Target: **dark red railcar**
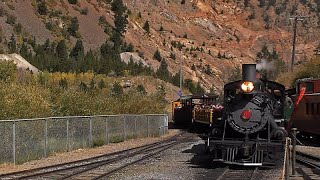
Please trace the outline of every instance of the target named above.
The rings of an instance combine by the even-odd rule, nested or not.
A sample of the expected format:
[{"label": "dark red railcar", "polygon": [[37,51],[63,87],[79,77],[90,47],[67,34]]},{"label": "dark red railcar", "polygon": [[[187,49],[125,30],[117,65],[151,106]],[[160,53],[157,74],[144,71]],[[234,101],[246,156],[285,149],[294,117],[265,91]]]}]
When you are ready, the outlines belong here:
[{"label": "dark red railcar", "polygon": [[296,81],[296,93],[295,100],[297,100],[299,96],[299,94],[302,88],[305,88],[305,92],[300,102],[296,107],[295,111],[291,119],[293,126],[294,127],[298,128],[299,131],[309,134],[318,135],[319,137],[320,133],[320,78],[318,79],[310,78],[306,78],[304,79],[300,79]]}]

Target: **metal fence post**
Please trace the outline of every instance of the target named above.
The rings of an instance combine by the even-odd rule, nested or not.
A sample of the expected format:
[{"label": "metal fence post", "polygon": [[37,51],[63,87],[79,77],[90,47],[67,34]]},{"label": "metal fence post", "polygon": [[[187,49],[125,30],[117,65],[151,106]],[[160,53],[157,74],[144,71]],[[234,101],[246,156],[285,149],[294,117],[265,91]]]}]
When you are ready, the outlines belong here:
[{"label": "metal fence post", "polygon": [[295,169],[296,159],[296,132],[297,128],[292,128],[293,135],[292,140],[292,174],[294,177],[296,173]]},{"label": "metal fence post", "polygon": [[169,133],[168,132],[168,126],[169,116],[167,116],[165,124],[165,130],[166,130],[165,134]]},{"label": "metal fence post", "polygon": [[166,115],[163,121],[163,135],[165,135],[166,129],[166,123],[168,116]]},{"label": "metal fence post", "polygon": [[12,126],[13,130],[12,131],[13,135],[12,133],[13,137],[13,162],[15,166],[16,163],[16,131],[15,133],[16,129],[15,121],[13,121],[13,128]]},{"label": "metal fence post", "polygon": [[147,118],[147,136],[148,138],[150,134],[149,131],[149,116],[147,115],[146,114]]},{"label": "metal fence post", "polygon": [[44,128],[45,133],[45,137],[43,138],[45,138],[44,145],[44,157],[47,157],[47,140],[48,142],[47,137],[47,119],[45,119],[45,130]]},{"label": "metal fence post", "polygon": [[93,141],[92,132],[92,117],[90,117],[89,120],[89,147],[92,147],[93,146],[92,139]]},{"label": "metal fence post", "polygon": [[67,151],[69,152],[70,151],[70,147],[69,136],[69,118],[67,118],[67,128],[66,126],[67,130]]},{"label": "metal fence post", "polygon": [[137,132],[137,119],[135,117],[135,125],[134,123],[135,128],[134,126],[135,138],[137,138],[138,137]]},{"label": "metal fence post", "polygon": [[290,143],[290,138],[287,138],[286,141],[286,151],[285,166],[285,179],[288,180],[289,180],[289,165],[290,157],[289,159],[290,154],[290,150],[289,145],[290,147],[289,143],[290,145],[289,141]]},{"label": "metal fence post", "polygon": [[106,126],[105,125],[106,130],[106,143],[109,144],[109,140],[108,127],[108,119],[106,116],[106,122],[105,120]]},{"label": "metal fence post", "polygon": [[123,126],[124,130],[123,128],[124,132],[124,140],[126,140],[126,120],[125,115],[122,116],[123,120],[123,124],[124,128]]}]

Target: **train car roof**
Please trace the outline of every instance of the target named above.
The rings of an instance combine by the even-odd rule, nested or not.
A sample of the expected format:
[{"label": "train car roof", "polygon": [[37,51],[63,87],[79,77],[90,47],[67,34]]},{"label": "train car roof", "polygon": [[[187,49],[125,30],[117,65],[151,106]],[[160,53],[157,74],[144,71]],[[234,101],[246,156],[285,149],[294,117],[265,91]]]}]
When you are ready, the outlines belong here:
[{"label": "train car roof", "polygon": [[320,78],[316,78],[310,77],[312,78],[306,78],[298,79],[296,80],[297,84],[299,82],[305,82],[312,81],[316,81],[320,80]]},{"label": "train car roof", "polygon": [[211,94],[199,94],[195,95],[191,95],[193,96],[190,98],[195,99],[206,99],[217,98],[218,96],[219,95]]}]

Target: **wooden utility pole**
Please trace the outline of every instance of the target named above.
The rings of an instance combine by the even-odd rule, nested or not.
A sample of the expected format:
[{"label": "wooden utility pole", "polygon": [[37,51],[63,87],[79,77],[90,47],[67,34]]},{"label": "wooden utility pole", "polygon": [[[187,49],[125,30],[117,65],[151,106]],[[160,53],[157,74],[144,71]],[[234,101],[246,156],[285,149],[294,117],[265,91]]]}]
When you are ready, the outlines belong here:
[{"label": "wooden utility pole", "polygon": [[294,64],[295,60],[295,49],[296,39],[297,27],[297,23],[298,21],[302,21],[306,19],[304,18],[308,18],[306,16],[294,15],[295,16],[291,16],[290,19],[293,20],[294,20],[294,28],[293,41],[292,56],[291,67],[291,71],[293,71]]}]

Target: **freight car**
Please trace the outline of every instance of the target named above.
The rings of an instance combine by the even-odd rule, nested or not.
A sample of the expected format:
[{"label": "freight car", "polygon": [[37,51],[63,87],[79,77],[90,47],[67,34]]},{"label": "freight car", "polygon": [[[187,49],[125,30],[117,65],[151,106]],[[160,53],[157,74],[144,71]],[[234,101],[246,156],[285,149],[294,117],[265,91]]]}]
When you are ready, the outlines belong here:
[{"label": "freight car", "polygon": [[[293,98],[296,104],[298,99],[300,96],[300,102],[295,107],[294,111],[290,120],[292,125],[292,127],[296,127],[300,132],[300,134],[308,136],[320,136],[320,122],[319,124],[320,116],[320,79],[308,78],[298,79],[296,82],[296,92]],[[304,88],[303,92],[300,91]]]},{"label": "freight car", "polygon": [[181,96],[179,99],[173,102],[172,103],[172,118],[175,125],[175,126],[186,127],[190,126],[192,123],[192,111],[193,107],[192,100],[192,96]]},{"label": "freight car", "polygon": [[223,106],[219,105],[217,102],[218,96],[216,95],[208,95],[204,94],[204,95],[197,96],[193,96],[192,98],[193,105],[194,103],[192,114],[192,123],[194,127],[194,128],[199,129],[205,131],[209,129],[214,121],[217,121],[218,118],[221,118]]},{"label": "freight car", "polygon": [[269,80],[256,78],[256,64],[243,64],[242,69],[242,80],[231,82],[224,86],[224,107],[222,119],[213,123],[212,128],[207,137],[206,144],[206,148],[208,152],[212,153],[214,160],[225,163],[247,166],[259,166],[274,165],[277,159],[281,157],[283,150],[283,142],[287,134],[285,127],[284,112],[283,114],[285,95],[285,87],[281,84]]},{"label": "freight car", "polygon": [[179,99],[176,101],[172,102],[172,110],[173,114],[172,115],[175,125],[180,126],[191,127],[189,126],[199,127],[203,126],[209,128],[213,121],[220,116],[221,116],[221,112],[222,106],[217,106],[216,107],[218,95],[206,94],[200,94],[202,95],[197,95],[183,96]]}]

